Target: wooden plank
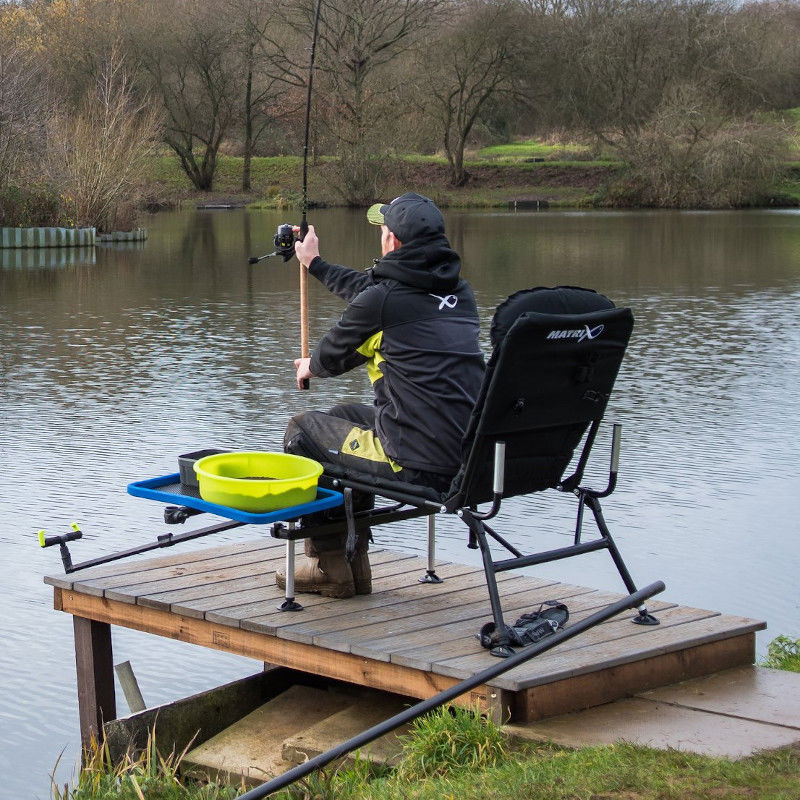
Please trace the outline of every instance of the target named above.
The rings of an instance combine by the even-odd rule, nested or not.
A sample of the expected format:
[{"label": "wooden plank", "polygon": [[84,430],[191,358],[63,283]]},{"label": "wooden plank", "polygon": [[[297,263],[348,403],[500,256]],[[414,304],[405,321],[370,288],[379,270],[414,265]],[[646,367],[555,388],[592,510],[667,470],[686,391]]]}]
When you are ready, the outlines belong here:
[{"label": "wooden plank", "polygon": [[[725,638],[734,638],[745,633],[753,633],[766,625],[750,619],[682,607],[677,607],[661,614],[665,619],[658,628],[652,628],[643,633],[634,632],[622,637],[560,653],[556,650],[552,651],[539,667],[547,670],[551,677],[566,677],[581,674],[592,669],[592,665],[601,664],[607,668],[659,654],[690,647]],[[537,678],[521,680],[523,689],[541,682]]]},{"label": "wooden plank", "polygon": [[[162,591],[137,595],[136,602],[150,607],[166,609],[173,608],[179,613],[188,613],[193,616],[209,608],[232,606],[249,602],[247,598],[249,591],[262,588],[268,580],[274,583],[274,576],[265,570],[263,574],[253,574],[249,566],[231,569],[224,579],[208,585],[195,585]],[[404,557],[399,554],[384,551],[375,557],[391,563],[402,562]],[[275,564],[282,564],[286,553],[282,553],[278,561],[269,561],[271,571],[275,570]],[[223,605],[219,605],[220,598],[224,598]]]},{"label": "wooden plank", "polygon": [[[459,589],[454,589],[454,583],[437,585],[414,587],[414,593],[398,598],[398,602],[385,606],[368,605],[327,619],[309,619],[277,630],[277,635],[282,638],[312,643],[318,646],[349,653],[351,641],[372,634],[378,629],[388,633],[393,629],[406,627],[410,624],[424,624],[420,617],[442,611],[443,604],[453,599],[447,595],[455,595],[456,602],[461,606],[470,602],[485,602],[486,588],[481,584],[482,574],[472,573],[461,577],[465,584],[471,581],[472,585],[462,585]],[[518,576],[503,575],[503,585],[520,580]]]},{"label": "wooden plank", "polygon": [[[484,613],[464,620],[466,626],[459,625],[460,621],[427,631],[410,631],[391,642],[391,658],[393,662],[422,669],[431,669],[436,662],[485,653],[477,638],[481,623],[491,621],[491,613],[484,609]],[[576,586],[569,587],[560,585],[557,599],[567,602],[573,617],[581,611],[595,610],[617,600],[618,595]],[[542,601],[549,598],[550,588],[537,591],[517,594],[504,598],[506,618],[512,622],[521,614],[536,608]],[[389,646],[389,642],[377,640],[367,644],[376,647]]]},{"label": "wooden plank", "polygon": [[[441,573],[445,580],[444,584],[420,584],[414,574],[400,574],[394,578],[383,581],[375,587],[380,589],[369,595],[356,596],[345,601],[340,600],[315,607],[313,613],[313,617],[301,620],[291,619],[291,626],[315,619],[322,620],[349,614],[361,613],[365,609],[403,604],[410,597],[435,595],[439,596],[453,592],[467,585],[474,585],[477,576],[482,576],[482,573],[463,565],[444,565]],[[284,629],[289,623],[285,614],[277,616],[273,612],[265,615],[254,615],[241,619],[241,626],[246,629],[275,635],[279,629]],[[298,630],[297,635],[300,641],[311,641],[303,631]],[[301,602],[310,596],[300,594]],[[289,632],[288,637],[293,638],[294,634]]]},{"label": "wooden plank", "polygon": [[[469,604],[458,602],[440,612],[436,617],[426,617],[424,625],[405,629],[384,635],[361,639],[353,646],[352,652],[370,657],[374,651],[386,652],[394,662],[396,653],[402,650],[419,649],[426,651],[441,645],[444,659],[450,643],[468,640],[473,644],[477,643],[476,637],[482,625],[492,619],[488,595],[480,601]],[[532,589],[525,580],[508,584],[503,591],[504,604],[513,608],[523,608],[529,610],[552,596],[553,585]],[[592,592],[589,588],[557,584],[559,598],[566,598]]]},{"label": "wooden plank", "polygon": [[264,548],[241,553],[231,554],[185,564],[178,564],[167,567],[97,579],[90,582],[76,581],[73,590],[99,597],[109,589],[116,589],[118,593],[130,596],[145,592],[155,584],[166,579],[182,578],[189,583],[193,577],[198,583],[204,580],[203,576],[210,572],[249,564],[255,567],[266,559],[280,559],[280,554],[271,549]]},{"label": "wooden plank", "polygon": [[138,595],[135,599],[139,605],[166,610],[174,609],[177,613],[181,613],[202,618],[203,610],[200,606],[204,603],[212,604],[220,601],[220,597],[236,602],[236,598],[247,595],[252,591],[260,589],[265,583],[265,575],[258,573],[241,575],[235,570],[224,579],[208,586],[198,585],[149,594]]},{"label": "wooden plank", "polygon": [[99,738],[104,722],[116,719],[116,713],[112,645],[110,626],[107,622],[101,622],[79,615],[74,615],[73,620],[81,742],[84,747],[88,747],[93,738]]},{"label": "wooden plank", "polygon": [[108,563],[62,576],[45,576],[44,583],[62,588],[73,589],[75,581],[89,582],[95,579],[150,569],[156,569],[177,564],[181,564],[249,550],[255,547],[281,547],[282,542],[271,538],[259,539],[196,550],[180,550],[181,546],[170,555],[142,560],[138,557]]},{"label": "wooden plank", "polygon": [[242,563],[229,563],[227,558],[208,563],[204,569],[186,570],[180,567],[173,567],[169,569],[178,573],[149,581],[117,587],[110,587],[103,590],[106,597],[124,602],[137,602],[139,597],[147,594],[152,591],[156,593],[198,587],[208,587],[220,582],[228,580],[232,574],[237,574],[241,577],[260,576],[263,580],[285,561],[282,556],[251,554],[252,560]]},{"label": "wooden plank", "polygon": [[[558,648],[544,654],[535,660],[500,677],[497,682],[501,687],[517,691],[562,679],[569,678],[603,669],[610,669],[635,661],[698,646],[702,644],[753,632],[759,628],[759,622],[715,614],[715,616],[679,621],[672,625],[664,624],[647,630],[647,634],[636,634],[562,652]],[[458,666],[438,664],[434,667],[436,671],[456,677],[472,673],[476,659],[462,659]]]},{"label": "wooden plank", "polygon": [[[458,682],[449,677],[429,674],[384,662],[376,662],[349,654],[333,652],[307,645],[239,629],[219,626],[204,620],[192,619],[160,610],[111,600],[63,589],[61,598],[64,611],[78,617],[102,623],[118,625],[247,657],[355,684],[420,698],[430,697]],[[468,707],[474,704],[489,710],[485,703],[498,696],[497,688],[480,685],[456,701]]]},{"label": "wooden plank", "polygon": [[[657,641],[672,641],[681,640],[677,628],[691,622],[719,616],[719,612],[676,606],[660,612],[661,624],[656,627],[645,627],[631,624],[629,614],[618,615],[605,623],[597,626],[541,655],[532,661],[505,674],[501,679],[505,688],[523,689],[534,683],[556,679],[564,669],[570,669],[579,661],[595,667],[599,664],[610,666],[607,659],[621,657],[623,661],[641,648],[649,649]],[[486,659],[481,654],[457,659],[450,659],[438,662],[434,666],[435,671],[445,674],[463,676],[481,668]],[[588,609],[574,614],[573,622],[589,616],[593,611]],[[594,656],[602,649],[606,655],[600,659]]]},{"label": "wooden plank", "polygon": [[526,689],[515,695],[518,720],[529,722],[595,706],[659,686],[663,686],[745,664],[751,664],[755,657],[755,635],[751,632],[690,647],[685,647],[638,660],[561,679]]},{"label": "wooden plank", "polygon": [[[243,620],[249,617],[269,617],[275,624],[268,627],[274,632],[282,624],[289,624],[298,618],[296,614],[279,612],[277,608],[284,600],[284,592],[273,583],[263,584],[258,591],[248,593],[248,601],[244,603],[233,603],[217,601],[205,609],[205,618],[223,624],[239,626]],[[298,601],[303,605],[304,618],[311,616],[315,618],[340,614],[343,607],[348,608],[356,598],[350,598],[345,601],[321,596],[316,594],[298,594]],[[408,573],[403,570],[403,565],[408,563],[408,559],[373,565],[373,581],[379,581],[385,592],[391,586],[401,586],[409,580]],[[373,591],[368,597],[376,597],[381,593]],[[181,613],[180,608],[176,605],[173,610]],[[268,625],[264,622],[261,627],[262,632]]]}]

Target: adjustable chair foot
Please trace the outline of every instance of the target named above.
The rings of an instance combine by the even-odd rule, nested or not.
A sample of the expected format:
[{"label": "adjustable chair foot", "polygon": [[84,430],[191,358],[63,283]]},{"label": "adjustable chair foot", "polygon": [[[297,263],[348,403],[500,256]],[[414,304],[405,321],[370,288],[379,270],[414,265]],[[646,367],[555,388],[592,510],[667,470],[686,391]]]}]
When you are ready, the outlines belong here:
[{"label": "adjustable chair foot", "polygon": [[631,620],[635,624],[647,626],[654,626],[660,624],[660,621],[654,616],[647,611],[646,607],[639,608],[636,616]]},{"label": "adjustable chair foot", "polygon": [[435,570],[427,570],[425,575],[419,578],[418,582],[422,583],[431,584],[440,584],[444,582],[444,579],[440,578],[436,573]]},{"label": "adjustable chair foot", "polygon": [[303,606],[297,602],[296,602],[294,598],[289,598],[287,597],[281,605],[277,607],[279,611],[286,612],[294,612],[298,611],[303,610]]},{"label": "adjustable chair foot", "polygon": [[515,650],[506,644],[498,645],[490,649],[490,655],[500,658],[507,658],[515,654]]}]

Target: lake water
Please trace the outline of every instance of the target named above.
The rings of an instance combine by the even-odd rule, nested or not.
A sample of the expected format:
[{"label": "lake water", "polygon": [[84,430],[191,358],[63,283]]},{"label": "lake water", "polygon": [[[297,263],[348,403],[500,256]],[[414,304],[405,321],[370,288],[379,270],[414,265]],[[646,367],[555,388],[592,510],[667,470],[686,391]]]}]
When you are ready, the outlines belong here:
[{"label": "lake water", "polygon": [[[71,548],[76,561],[154,540],[164,530],[160,505],[126,495],[129,481],[176,471],[176,455],[205,447],[278,449],[288,417],[309,406],[321,408],[371,397],[363,372],[314,382],[308,394],[294,390],[292,360],[299,354],[298,265],[273,259],[250,268],[246,257],[266,253],[275,227],[287,217],[273,212],[193,211],[161,214],[147,220],[151,238],[142,246],[103,246],[79,252],[0,251],[0,552],[5,560],[0,671],[0,797],[48,797],[52,768],[61,782],[71,779],[78,750],[78,722],[71,618],[52,609],[52,592],[41,577],[62,572],[57,550],[37,547],[36,530],[62,534],[76,520],[85,538]],[[759,654],[777,634],[800,635],[797,439],[800,428],[800,214],[791,210],[705,213],[640,212],[447,213],[448,230],[481,308],[485,344],[493,307],[510,293],[529,286],[566,284],[593,287],[633,309],[637,325],[606,420],[624,423],[619,487],[603,509],[638,585],[662,578],[671,601],[766,620],[770,629],[758,637]],[[148,705],[155,705],[252,673],[261,663],[114,628],[114,662],[131,661]],[[498,529],[547,547],[565,545],[570,535],[570,498],[551,496],[505,503]],[[358,212],[327,210],[312,214],[327,259],[359,267],[369,265],[378,248],[377,232]],[[602,553],[539,567],[533,573],[610,590],[623,589],[607,554]],[[310,280],[312,343],[337,319],[344,305]],[[465,548],[466,528],[445,518],[438,524],[440,557],[477,564],[477,554]],[[378,544],[424,553],[424,525],[418,522],[377,531]],[[608,430],[595,449],[594,483],[604,483]],[[248,527],[216,536],[214,544],[251,538],[258,531]],[[128,713],[118,686],[118,714]]]}]

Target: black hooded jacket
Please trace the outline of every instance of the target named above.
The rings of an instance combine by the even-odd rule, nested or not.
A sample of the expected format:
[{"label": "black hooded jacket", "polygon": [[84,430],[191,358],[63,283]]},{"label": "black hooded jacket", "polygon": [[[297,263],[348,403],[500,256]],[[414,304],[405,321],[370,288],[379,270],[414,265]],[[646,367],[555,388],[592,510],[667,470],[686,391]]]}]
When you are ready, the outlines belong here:
[{"label": "black hooded jacket", "polygon": [[455,474],[460,462],[460,444],[483,378],[484,360],[479,345],[479,320],[475,299],[469,284],[460,277],[460,260],[443,234],[426,239],[412,241],[380,259],[373,268],[363,272],[328,263],[317,256],[309,266],[309,272],[331,291],[349,303],[340,321],[322,338],[311,357],[311,374],[322,377],[338,375],[365,363],[375,394],[377,435],[388,457],[402,467],[447,475]]}]

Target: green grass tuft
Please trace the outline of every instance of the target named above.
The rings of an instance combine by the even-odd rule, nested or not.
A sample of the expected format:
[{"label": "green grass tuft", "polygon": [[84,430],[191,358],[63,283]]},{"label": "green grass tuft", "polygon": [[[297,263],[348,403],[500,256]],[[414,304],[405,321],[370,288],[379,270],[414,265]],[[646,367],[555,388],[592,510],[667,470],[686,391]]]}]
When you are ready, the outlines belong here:
[{"label": "green grass tuft", "polygon": [[67,785],[61,787],[52,782],[52,800],[235,800],[241,789],[208,781],[199,781],[182,782],[180,778],[180,764],[187,750],[179,754],[172,753],[165,757],[158,752],[155,735],[151,733],[148,737],[147,747],[137,756],[128,755],[120,764],[113,763],[107,743],[94,741],[85,754],[84,765],[79,775],[77,785],[71,788]]},{"label": "green grass tuft", "polygon": [[768,645],[767,656],[763,662],[763,666],[778,669],[796,672],[800,672],[800,638],[794,639],[784,635],[779,635]]},{"label": "green grass tuft", "polygon": [[398,770],[398,778],[405,781],[414,781],[435,776],[444,776],[461,769],[480,770],[496,766],[502,762],[506,755],[503,735],[499,727],[477,713],[455,706],[446,706],[438,709],[415,721],[409,734],[401,738],[403,746],[403,757]]}]

